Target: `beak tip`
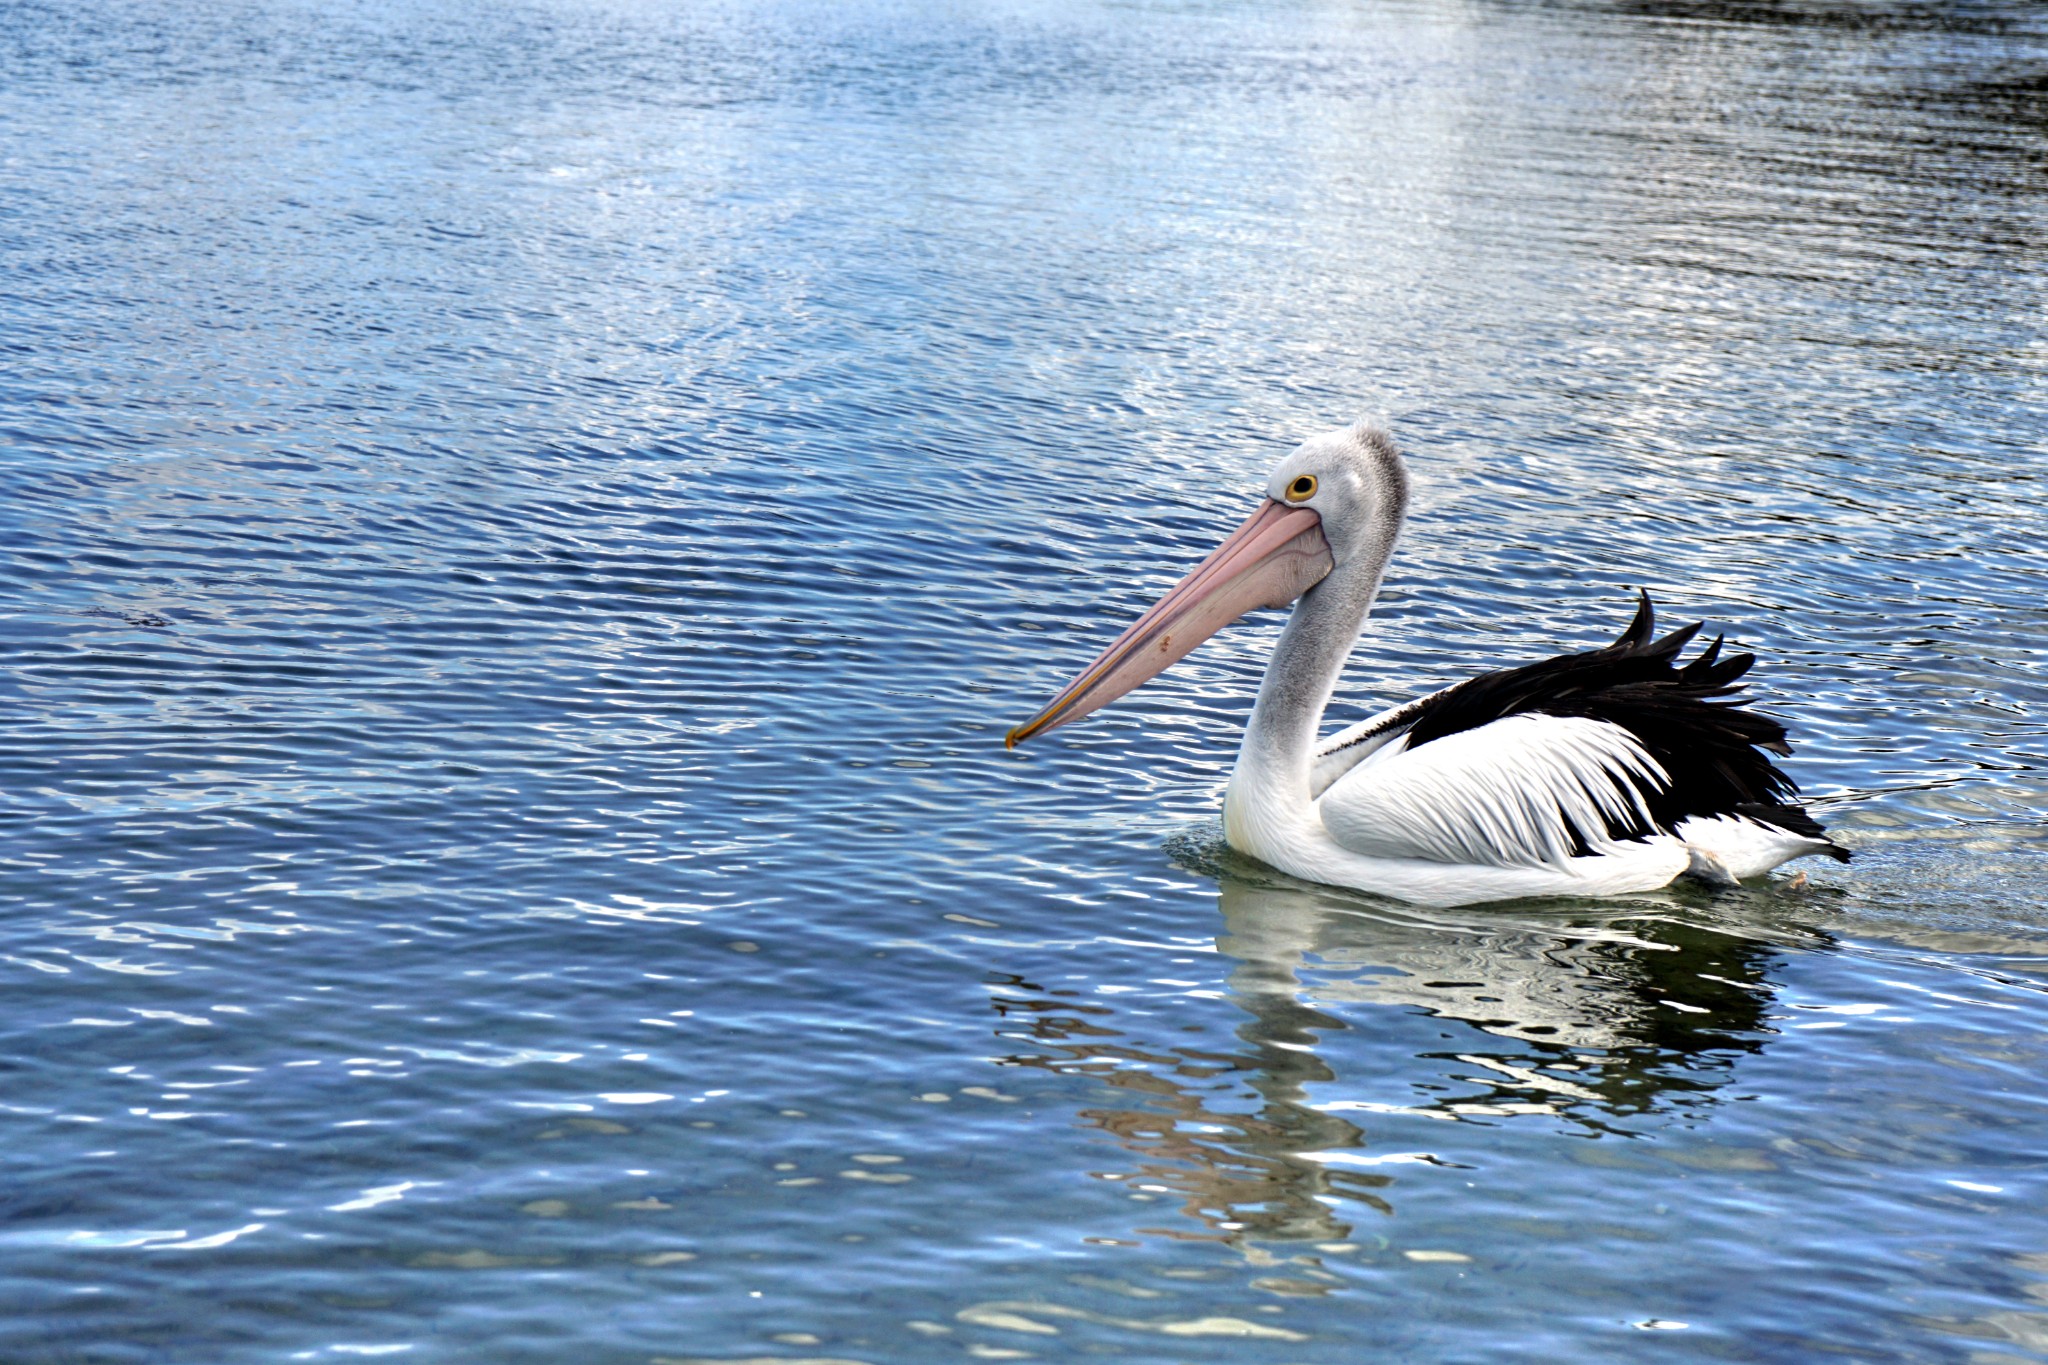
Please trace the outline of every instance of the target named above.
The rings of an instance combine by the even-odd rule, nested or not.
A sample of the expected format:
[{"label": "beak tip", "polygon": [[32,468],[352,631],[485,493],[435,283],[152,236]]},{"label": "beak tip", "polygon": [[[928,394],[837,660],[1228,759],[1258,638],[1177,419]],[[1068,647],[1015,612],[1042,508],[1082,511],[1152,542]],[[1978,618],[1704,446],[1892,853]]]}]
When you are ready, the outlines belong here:
[{"label": "beak tip", "polygon": [[1045,723],[1045,718],[1041,715],[1008,731],[1004,739],[1004,746],[1006,751],[1014,750],[1027,740],[1032,739],[1051,727]]}]

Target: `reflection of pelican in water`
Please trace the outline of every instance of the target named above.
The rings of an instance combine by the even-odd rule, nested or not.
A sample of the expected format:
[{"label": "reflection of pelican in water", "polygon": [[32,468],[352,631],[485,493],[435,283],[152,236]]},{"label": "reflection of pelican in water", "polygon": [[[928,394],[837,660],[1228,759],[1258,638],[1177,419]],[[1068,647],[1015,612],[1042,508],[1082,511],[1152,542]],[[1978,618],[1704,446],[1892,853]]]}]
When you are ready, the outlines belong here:
[{"label": "reflection of pelican in water", "polygon": [[[1228,978],[1230,1002],[1249,1016],[1234,1031],[1243,1046],[1221,1050],[1138,1036],[1148,1023],[1120,1018],[1110,996],[1079,997],[1011,977],[996,992],[1007,1036],[1032,1046],[1009,1061],[1098,1079],[1130,1099],[1082,1113],[1140,1159],[1134,1169],[1106,1175],[1181,1200],[1181,1210],[1209,1230],[1146,1229],[1164,1235],[1233,1241],[1339,1242],[1350,1235],[1339,1213],[1360,1203],[1383,1213],[1400,1164],[1436,1157],[1370,1152],[1362,1124],[1396,1122],[1388,1114],[1498,1123],[1538,1114],[1568,1119],[1590,1135],[1660,1108],[1701,1102],[1729,1077],[1735,1058],[1762,1047],[1770,988],[1765,974],[1783,932],[1715,924],[1675,899],[1518,913],[1496,909],[1469,916],[1365,902],[1333,890],[1223,877],[1221,950],[1237,961]],[[1345,1041],[1385,1059],[1339,1074],[1326,1059],[1330,1036],[1359,1024],[1368,1030]],[[1360,1017],[1375,1005],[1428,1026],[1397,1028],[1398,1016]],[[1441,1020],[1459,1025],[1447,1040]]]},{"label": "reflection of pelican in water", "polygon": [[1475,1028],[1497,1041],[1454,1047],[1435,1056],[1467,1059],[1488,1072],[1489,1095],[1436,1098],[1419,1107],[1450,1114],[1484,1115],[1522,1111],[1563,1112],[1595,1127],[1718,1084],[1735,1057],[1761,1047],[1769,991],[1763,972],[1776,950],[1768,940],[1708,923],[1676,901],[1521,915],[1494,910],[1469,917],[1368,903],[1307,887],[1273,887],[1226,879],[1220,893],[1226,928],[1218,946],[1242,962],[1230,977],[1236,999],[1256,998],[1241,982],[1334,1006],[1350,1003],[1407,1008]]}]

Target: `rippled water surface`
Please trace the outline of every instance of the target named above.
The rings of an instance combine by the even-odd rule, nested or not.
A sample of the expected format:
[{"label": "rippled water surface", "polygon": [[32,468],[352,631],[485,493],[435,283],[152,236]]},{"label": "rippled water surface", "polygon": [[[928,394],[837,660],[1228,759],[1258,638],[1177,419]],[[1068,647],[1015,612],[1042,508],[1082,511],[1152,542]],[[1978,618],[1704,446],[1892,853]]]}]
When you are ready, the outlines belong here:
[{"label": "rippled water surface", "polygon": [[[1683,3],[757,3],[0,0],[0,1163],[0,1358],[12,1362],[926,1362],[1107,1357],[1163,1363],[2048,1360],[2048,696],[2043,401],[2048,392],[2048,18],[2027,4]],[[1759,653],[1758,694],[1795,724],[1795,774],[1858,857],[1741,891],[1426,912],[1292,883],[1223,852],[1214,813],[1277,616],[1261,614],[1119,706],[1014,755],[1000,739],[1245,512],[1267,466],[1301,437],[1376,409],[1410,449],[1421,503],[1337,718],[1489,666],[1610,638],[1637,583]]]}]

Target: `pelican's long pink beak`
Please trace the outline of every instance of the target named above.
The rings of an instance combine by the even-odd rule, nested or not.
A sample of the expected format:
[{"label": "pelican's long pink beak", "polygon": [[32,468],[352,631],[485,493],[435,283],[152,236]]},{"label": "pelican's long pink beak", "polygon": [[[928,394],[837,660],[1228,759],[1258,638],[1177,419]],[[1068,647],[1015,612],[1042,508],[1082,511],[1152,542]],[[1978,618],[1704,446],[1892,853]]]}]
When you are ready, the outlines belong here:
[{"label": "pelican's long pink beak", "polygon": [[1029,722],[1007,733],[1006,748],[1094,711],[1144,683],[1193,650],[1222,627],[1255,607],[1288,605],[1331,571],[1334,562],[1317,513],[1268,499],[1215,551],[1114,641],[1080,676]]}]

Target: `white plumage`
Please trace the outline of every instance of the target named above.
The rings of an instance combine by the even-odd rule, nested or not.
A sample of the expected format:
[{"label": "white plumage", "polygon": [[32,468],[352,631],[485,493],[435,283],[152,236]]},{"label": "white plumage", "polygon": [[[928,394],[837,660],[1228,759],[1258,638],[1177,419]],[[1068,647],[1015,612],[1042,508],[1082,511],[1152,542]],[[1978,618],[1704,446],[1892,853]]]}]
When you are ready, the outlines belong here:
[{"label": "white plumage", "polygon": [[[1317,802],[1322,823],[1336,843],[1354,852],[1380,858],[1420,858],[1444,863],[1512,867],[1567,863],[1583,831],[1604,831],[1611,823],[1634,824],[1650,818],[1640,790],[1665,784],[1668,776],[1632,735],[1619,727],[1595,720],[1530,714],[1513,716],[1412,749],[1387,747],[1336,781]],[[1588,842],[1594,851],[1606,851],[1610,841],[1596,837]]]}]

